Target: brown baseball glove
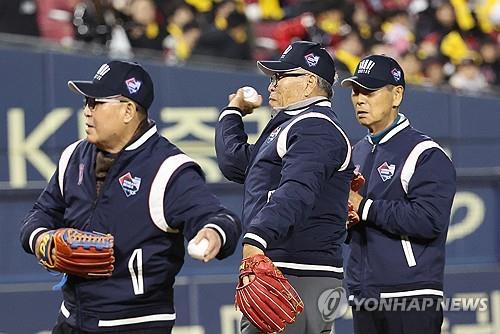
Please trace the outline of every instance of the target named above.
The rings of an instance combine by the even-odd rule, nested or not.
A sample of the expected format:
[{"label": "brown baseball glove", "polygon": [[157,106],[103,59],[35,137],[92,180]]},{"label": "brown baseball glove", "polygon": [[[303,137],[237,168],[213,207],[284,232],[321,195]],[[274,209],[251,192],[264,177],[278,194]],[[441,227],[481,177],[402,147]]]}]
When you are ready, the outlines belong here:
[{"label": "brown baseball glove", "polygon": [[41,264],[48,269],[79,276],[87,278],[98,278],[111,276],[115,259],[113,255],[113,249],[114,239],[112,235],[87,232],[71,228],[61,228],[59,229],[50,231],[42,235],[42,239],[39,244],[37,251]]}]

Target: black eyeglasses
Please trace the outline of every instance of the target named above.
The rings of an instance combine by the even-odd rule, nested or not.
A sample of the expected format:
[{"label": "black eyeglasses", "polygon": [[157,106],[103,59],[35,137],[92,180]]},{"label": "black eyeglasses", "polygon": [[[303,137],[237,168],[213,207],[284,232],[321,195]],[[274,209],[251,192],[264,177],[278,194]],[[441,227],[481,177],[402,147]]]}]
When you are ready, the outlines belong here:
[{"label": "black eyeglasses", "polygon": [[270,78],[270,84],[274,86],[275,88],[277,85],[279,80],[286,77],[297,77],[307,75],[310,73],[274,73]]},{"label": "black eyeglasses", "polygon": [[101,103],[117,103],[132,102],[128,100],[109,98],[101,98],[85,97],[84,100],[84,106],[87,106],[92,109],[96,107],[96,105],[100,104]]}]

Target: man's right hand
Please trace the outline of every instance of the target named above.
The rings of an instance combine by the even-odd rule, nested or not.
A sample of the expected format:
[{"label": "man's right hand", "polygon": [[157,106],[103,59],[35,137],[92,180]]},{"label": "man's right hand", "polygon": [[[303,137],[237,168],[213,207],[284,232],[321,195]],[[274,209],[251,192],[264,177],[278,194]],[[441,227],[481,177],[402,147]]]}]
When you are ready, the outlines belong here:
[{"label": "man's right hand", "polygon": [[363,198],[358,192],[363,186],[365,182],[364,177],[359,172],[355,172],[352,179],[351,184],[351,188],[349,196],[348,205],[348,218],[345,226],[349,229],[360,222],[360,218],[357,212],[360,204]]},{"label": "man's right hand", "polygon": [[[40,248],[40,245],[42,241],[45,238],[49,237],[49,231],[48,231],[41,233],[37,238],[35,244],[34,253],[38,260],[39,260],[42,258],[43,254],[44,251]],[[54,260],[54,253],[52,253],[52,257]]]},{"label": "man's right hand", "polygon": [[354,209],[352,202],[348,201],[348,215],[346,225],[347,229],[349,229],[360,222],[360,218],[358,213]]},{"label": "man's right hand", "polygon": [[259,107],[262,105],[263,99],[261,95],[259,93],[257,102],[253,103],[244,100],[244,97],[242,88],[239,88],[236,93],[230,94],[228,98],[229,102],[228,107],[234,107],[240,109],[242,112],[242,116],[244,116],[250,114],[254,111],[254,109]]}]

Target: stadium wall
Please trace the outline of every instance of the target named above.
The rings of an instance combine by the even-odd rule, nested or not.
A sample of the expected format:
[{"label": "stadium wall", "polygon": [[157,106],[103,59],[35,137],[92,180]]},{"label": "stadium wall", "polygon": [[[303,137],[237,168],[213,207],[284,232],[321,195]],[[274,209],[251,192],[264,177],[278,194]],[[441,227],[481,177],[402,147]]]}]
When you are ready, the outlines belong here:
[{"label": "stadium wall", "polygon": [[[60,294],[50,289],[59,280],[40,268],[33,258],[23,253],[18,240],[20,223],[54,170],[59,155],[66,146],[84,135],[81,119],[82,100],[67,89],[66,82],[73,79],[91,79],[94,72],[106,59],[59,53],[26,51],[17,49],[0,49],[0,66],[2,73],[0,100],[0,333],[39,333],[52,327],[60,302]],[[409,87],[402,110],[415,127],[427,132],[450,153],[459,171],[459,188],[454,204],[447,251],[446,295],[457,298],[487,298],[488,310],[446,312],[443,334],[500,333],[499,204],[500,196],[500,133],[497,129],[500,119],[500,98],[492,96],[458,96],[448,92]],[[212,188],[227,207],[241,212],[242,187],[224,182],[214,159],[213,136],[219,109],[225,105],[228,94],[243,85],[252,85],[264,94],[267,89],[267,78],[255,72],[244,70],[219,70],[203,68],[169,67],[158,63],[144,62],[155,82],[156,98],[150,113],[162,133],[202,164]],[[238,315],[232,307],[240,249],[229,260],[201,265],[188,258],[177,282],[176,295],[178,334],[236,334]],[[335,109],[353,143],[365,135],[365,130],[355,122],[348,89],[337,87],[333,101]],[[264,108],[245,118],[250,140],[254,140],[268,120],[268,110]],[[352,333],[348,311],[338,325],[338,333]]]}]

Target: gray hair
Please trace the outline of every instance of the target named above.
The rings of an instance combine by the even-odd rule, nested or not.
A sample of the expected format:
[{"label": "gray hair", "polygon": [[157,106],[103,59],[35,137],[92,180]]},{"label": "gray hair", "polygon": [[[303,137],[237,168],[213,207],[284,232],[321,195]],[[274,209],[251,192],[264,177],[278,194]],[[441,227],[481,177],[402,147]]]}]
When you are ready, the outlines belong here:
[{"label": "gray hair", "polygon": [[334,84],[337,83],[338,79],[338,74],[336,73],[334,79],[334,81],[333,85],[328,81],[325,79],[319,76],[316,76],[318,81],[318,87],[323,91],[326,93],[328,99],[332,99],[334,94],[333,87]]}]

